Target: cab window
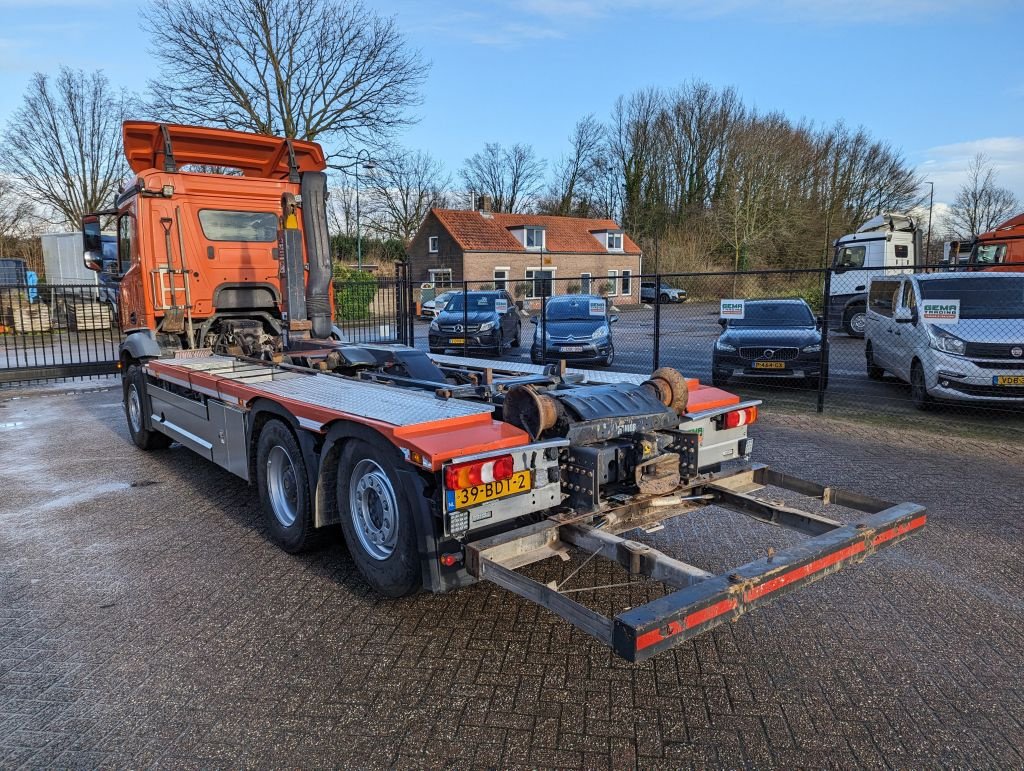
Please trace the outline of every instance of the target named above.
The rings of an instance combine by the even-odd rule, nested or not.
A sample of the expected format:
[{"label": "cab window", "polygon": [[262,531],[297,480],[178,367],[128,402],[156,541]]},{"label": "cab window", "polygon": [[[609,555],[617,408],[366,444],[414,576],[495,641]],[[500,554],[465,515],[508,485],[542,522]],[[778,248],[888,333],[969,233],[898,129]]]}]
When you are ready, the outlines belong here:
[{"label": "cab window", "polygon": [[276,214],[268,212],[258,212],[211,210],[201,210],[198,215],[201,227],[206,238],[211,241],[249,242],[268,243],[277,242],[278,226],[278,219]]},{"label": "cab window", "polygon": [[894,281],[877,280],[871,282],[868,303],[869,310],[887,317],[892,317],[894,302],[900,289],[900,282]]},{"label": "cab window", "polygon": [[837,248],[834,263],[834,267],[841,268],[859,268],[863,267],[866,255],[867,246],[842,246]]},{"label": "cab window", "polygon": [[123,275],[130,267],[132,263],[134,242],[136,237],[135,230],[135,219],[133,215],[129,214],[123,214],[118,219],[118,238],[117,245],[119,274]]},{"label": "cab window", "polygon": [[992,265],[1004,263],[1005,258],[1006,248],[1006,244],[999,243],[993,244],[980,244],[975,247],[974,258],[974,263],[985,265]]}]

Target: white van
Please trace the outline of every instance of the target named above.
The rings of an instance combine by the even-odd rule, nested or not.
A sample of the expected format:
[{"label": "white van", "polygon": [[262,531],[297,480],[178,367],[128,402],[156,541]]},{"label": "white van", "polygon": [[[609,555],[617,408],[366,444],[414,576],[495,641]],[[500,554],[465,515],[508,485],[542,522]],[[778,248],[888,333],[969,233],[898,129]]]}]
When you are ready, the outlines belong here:
[{"label": "white van", "polygon": [[887,372],[910,384],[914,405],[925,410],[938,398],[962,401],[1024,404],[1024,273],[936,273],[880,277],[870,280],[868,296],[865,352],[868,377],[878,380]]}]

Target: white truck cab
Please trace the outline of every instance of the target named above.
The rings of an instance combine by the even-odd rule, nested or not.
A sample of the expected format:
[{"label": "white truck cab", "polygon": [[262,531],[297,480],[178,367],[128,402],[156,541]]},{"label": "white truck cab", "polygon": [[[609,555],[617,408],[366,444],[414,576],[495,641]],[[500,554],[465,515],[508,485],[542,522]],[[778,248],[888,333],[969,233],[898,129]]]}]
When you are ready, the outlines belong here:
[{"label": "white truck cab", "polygon": [[865,313],[868,284],[873,276],[910,273],[921,251],[920,232],[912,218],[906,215],[891,212],[878,215],[861,225],[855,233],[842,236],[836,241],[828,312],[829,329],[842,330],[852,337],[865,337]]},{"label": "white truck cab", "polygon": [[919,409],[928,409],[936,399],[1024,405],[1024,273],[965,273],[959,272],[876,277],[870,280],[866,320],[865,354],[868,378],[880,380],[886,371],[911,385],[911,399]]}]

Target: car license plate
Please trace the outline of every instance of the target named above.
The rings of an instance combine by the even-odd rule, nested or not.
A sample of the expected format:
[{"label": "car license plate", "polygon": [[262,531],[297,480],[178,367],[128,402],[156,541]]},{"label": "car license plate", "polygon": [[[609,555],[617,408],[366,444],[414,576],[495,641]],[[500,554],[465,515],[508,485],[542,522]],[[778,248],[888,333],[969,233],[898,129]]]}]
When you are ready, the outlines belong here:
[{"label": "car license plate", "polygon": [[465,338],[449,338],[449,345],[460,345],[465,343]]},{"label": "car license plate", "polygon": [[526,470],[516,472],[509,479],[487,483],[464,489],[446,492],[447,511],[475,506],[481,503],[531,490],[531,472]]},{"label": "car license plate", "polygon": [[993,376],[993,385],[998,386],[1024,387],[1024,375],[1000,375],[996,376]]},{"label": "car license plate", "polygon": [[578,353],[583,351],[583,346],[561,346],[559,351],[565,352]]},{"label": "car license plate", "polygon": [[785,363],[781,361],[757,361],[752,365],[756,369],[785,369]]}]

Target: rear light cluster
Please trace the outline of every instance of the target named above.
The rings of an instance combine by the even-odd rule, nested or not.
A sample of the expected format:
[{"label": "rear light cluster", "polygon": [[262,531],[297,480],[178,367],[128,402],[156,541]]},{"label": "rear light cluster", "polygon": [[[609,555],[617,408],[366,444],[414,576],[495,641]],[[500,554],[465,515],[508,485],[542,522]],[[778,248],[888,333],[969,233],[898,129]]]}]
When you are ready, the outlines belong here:
[{"label": "rear light cluster", "polygon": [[730,412],[723,415],[721,421],[721,427],[724,429],[729,429],[747,425],[754,423],[757,419],[758,415],[758,410],[756,406],[753,406]]},{"label": "rear light cluster", "polygon": [[445,487],[449,490],[457,490],[511,478],[514,473],[514,461],[511,455],[503,456],[449,466],[445,470]]}]

